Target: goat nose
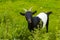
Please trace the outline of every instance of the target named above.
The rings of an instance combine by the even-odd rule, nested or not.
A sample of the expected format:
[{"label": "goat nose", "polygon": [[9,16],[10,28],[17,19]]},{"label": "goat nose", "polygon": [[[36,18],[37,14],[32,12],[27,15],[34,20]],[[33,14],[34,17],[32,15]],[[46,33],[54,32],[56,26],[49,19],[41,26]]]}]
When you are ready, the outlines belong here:
[{"label": "goat nose", "polygon": [[31,23],[31,19],[28,19],[28,22]]}]

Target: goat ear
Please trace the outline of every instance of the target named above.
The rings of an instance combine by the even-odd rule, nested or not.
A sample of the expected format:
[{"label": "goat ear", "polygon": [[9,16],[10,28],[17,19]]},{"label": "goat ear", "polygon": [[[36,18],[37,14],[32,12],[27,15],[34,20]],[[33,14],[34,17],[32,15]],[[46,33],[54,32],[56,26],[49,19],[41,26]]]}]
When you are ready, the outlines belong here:
[{"label": "goat ear", "polygon": [[21,12],[19,13],[24,16],[25,14]]},{"label": "goat ear", "polygon": [[34,14],[38,11],[35,11],[31,14]]}]

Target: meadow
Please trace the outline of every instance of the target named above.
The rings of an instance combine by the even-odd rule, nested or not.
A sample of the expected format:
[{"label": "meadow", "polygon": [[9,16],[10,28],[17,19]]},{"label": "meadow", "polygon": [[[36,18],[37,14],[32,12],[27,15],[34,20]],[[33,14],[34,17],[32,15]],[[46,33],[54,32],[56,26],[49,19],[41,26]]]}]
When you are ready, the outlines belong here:
[{"label": "meadow", "polygon": [[[60,0],[0,0],[0,40],[60,40]],[[32,16],[35,16],[41,12],[45,12],[52,11],[52,13],[49,18],[50,18],[49,21],[48,33],[46,33],[46,29],[45,28],[40,30],[36,29],[35,29],[34,33],[29,31],[28,28],[27,22],[25,18],[25,17],[20,15],[20,12],[24,12],[23,8],[30,9],[28,8],[33,7],[32,10],[33,11],[37,10],[37,13],[34,15]],[[32,35],[31,36],[31,34],[32,34]]]}]

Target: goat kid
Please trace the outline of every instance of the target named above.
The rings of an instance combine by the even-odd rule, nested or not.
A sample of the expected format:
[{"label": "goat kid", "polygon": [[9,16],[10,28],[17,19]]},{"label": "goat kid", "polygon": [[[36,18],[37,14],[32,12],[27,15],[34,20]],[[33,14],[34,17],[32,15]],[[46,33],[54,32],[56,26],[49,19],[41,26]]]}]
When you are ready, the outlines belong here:
[{"label": "goat kid", "polygon": [[[44,28],[46,24],[46,32],[48,32],[48,28],[49,20],[49,15],[53,12],[49,12],[45,13],[43,12],[38,14],[37,16],[33,17],[31,16],[37,12],[38,11],[31,12],[31,7],[28,11],[25,9],[24,8],[25,12],[25,13],[20,12],[21,15],[25,16],[28,23],[28,29],[31,31],[35,29],[33,28],[38,28],[37,25],[38,25],[40,29],[42,26]],[[39,22],[43,21],[42,22],[42,23]]]}]

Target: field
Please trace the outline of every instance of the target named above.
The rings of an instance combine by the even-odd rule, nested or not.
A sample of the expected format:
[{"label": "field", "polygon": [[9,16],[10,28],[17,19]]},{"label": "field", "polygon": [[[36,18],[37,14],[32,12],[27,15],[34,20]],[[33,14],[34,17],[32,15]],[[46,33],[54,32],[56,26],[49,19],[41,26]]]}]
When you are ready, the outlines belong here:
[{"label": "field", "polygon": [[[0,40],[60,40],[60,0],[0,0]],[[52,13],[49,18],[50,18],[49,21],[49,28],[48,26],[49,30],[48,31],[50,32],[46,33],[46,29],[45,28],[40,30],[36,29],[34,30],[37,30],[33,32],[35,33],[31,32],[33,33],[29,32],[27,25],[28,27],[26,19],[25,18],[25,17],[20,15],[20,12],[24,12],[23,8],[30,9],[28,8],[33,7],[32,10],[33,11],[37,10],[37,13],[34,15],[32,16],[35,16],[41,12],[45,12],[52,11]],[[31,34],[32,34],[32,35],[31,36]]]}]

